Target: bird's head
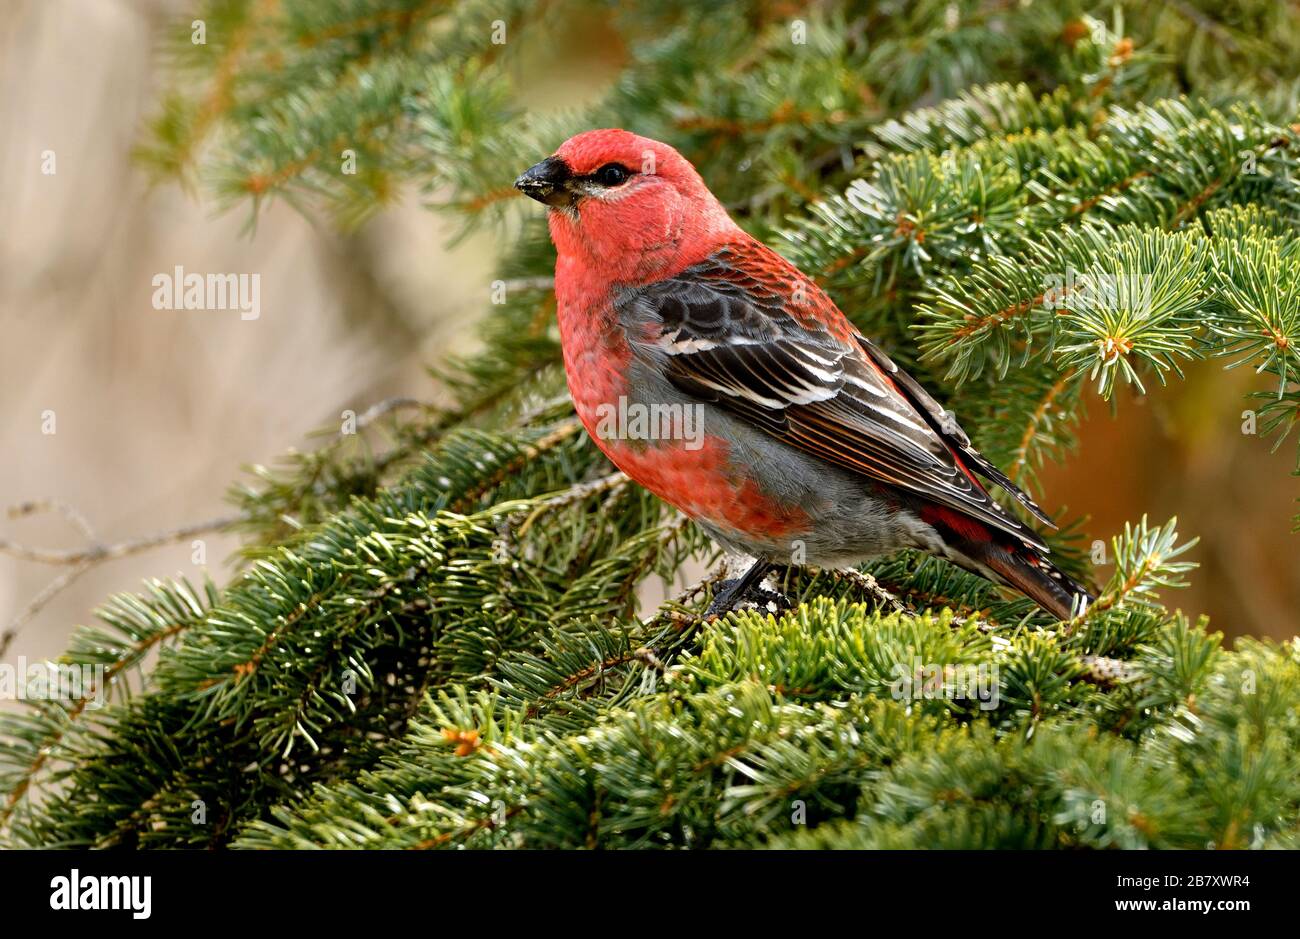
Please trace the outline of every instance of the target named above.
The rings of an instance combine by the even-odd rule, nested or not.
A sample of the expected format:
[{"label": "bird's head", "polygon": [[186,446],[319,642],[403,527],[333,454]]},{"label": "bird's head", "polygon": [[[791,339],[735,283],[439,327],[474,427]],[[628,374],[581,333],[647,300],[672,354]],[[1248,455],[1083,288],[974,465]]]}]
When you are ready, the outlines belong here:
[{"label": "bird's head", "polygon": [[721,233],[735,226],[692,165],[671,146],[617,128],[587,131],[569,139],[551,156],[525,171],[514,184],[522,193],[548,206],[551,234],[561,258],[582,259],[614,268],[626,279],[658,273],[699,260]]}]

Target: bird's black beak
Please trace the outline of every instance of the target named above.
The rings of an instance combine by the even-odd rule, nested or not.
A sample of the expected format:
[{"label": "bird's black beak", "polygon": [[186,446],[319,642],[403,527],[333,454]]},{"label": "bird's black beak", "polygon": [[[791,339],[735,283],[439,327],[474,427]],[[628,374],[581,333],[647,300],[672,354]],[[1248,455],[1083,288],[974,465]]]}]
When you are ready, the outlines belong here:
[{"label": "bird's black beak", "polygon": [[573,177],[569,167],[562,159],[552,156],[529,168],[515,181],[514,186],[527,196],[552,207],[570,206],[573,202],[573,194],[565,184]]}]

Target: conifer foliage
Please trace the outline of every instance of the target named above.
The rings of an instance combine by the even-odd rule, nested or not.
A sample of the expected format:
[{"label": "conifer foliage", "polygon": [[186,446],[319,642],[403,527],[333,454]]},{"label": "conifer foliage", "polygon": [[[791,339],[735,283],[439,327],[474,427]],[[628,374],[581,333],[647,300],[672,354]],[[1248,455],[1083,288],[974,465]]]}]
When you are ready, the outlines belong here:
[{"label": "conifer foliage", "polygon": [[[9,845],[274,848],[639,847],[1300,847],[1300,645],[1242,641],[1228,652],[1208,626],[1164,605],[1190,570],[1175,523],[1138,519],[1109,547],[1112,567],[1089,567],[1066,527],[1051,540],[1064,565],[1097,587],[1098,602],[1071,622],[1053,622],[1027,602],[935,559],[903,553],[846,573],[792,568],[778,585],[794,607],[702,617],[724,572],[698,529],[615,472],[574,419],[560,368],[545,221],[509,188],[517,172],[579,129],[619,125],[670,142],[690,158],[740,223],[817,277],[854,321],[931,389],[960,392],[959,416],[985,454],[1031,491],[1042,460],[1068,458],[1082,396],[1179,380],[1188,360],[1217,357],[1267,373],[1260,424],[1282,444],[1300,409],[1300,23],[1269,0],[1142,2],[616,3],[510,0],[205,0],[178,26],[169,51],[174,82],[139,153],[151,170],[250,217],[275,198],[346,227],[360,225],[403,192],[423,191],[467,226],[499,226],[501,303],[486,304],[482,352],[442,371],[453,405],[381,408],[361,433],[256,469],[230,492],[245,538],[240,571],[225,585],[159,581],[109,601],[75,637],[65,662],[104,666],[106,702],[47,700],[0,721],[0,834]],[[521,74],[578,23],[601,31],[623,56],[619,79],[590,107],[538,115],[518,105]],[[655,609],[644,607],[645,588],[697,558],[710,573]]]}]

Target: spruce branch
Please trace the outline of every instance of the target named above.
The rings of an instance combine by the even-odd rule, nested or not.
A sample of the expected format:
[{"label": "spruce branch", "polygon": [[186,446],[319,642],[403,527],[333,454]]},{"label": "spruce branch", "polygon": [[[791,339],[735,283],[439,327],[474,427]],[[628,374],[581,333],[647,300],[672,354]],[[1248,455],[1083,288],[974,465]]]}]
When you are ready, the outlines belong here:
[{"label": "spruce branch", "polygon": [[79,695],[71,699],[33,702],[29,713],[0,717],[0,731],[7,743],[0,751],[0,792],[6,793],[0,809],[0,831],[5,830],[36,782],[52,762],[68,759],[77,744],[67,747],[64,741],[81,731],[80,724],[105,704],[126,694],[126,674],[139,669],[148,653],[171,641],[202,620],[217,598],[216,587],[207,581],[200,592],[185,582],[149,581],[147,592],[139,596],[117,595],[97,611],[103,627],[83,627],[75,632],[62,664],[75,667],[99,667],[93,679],[82,684]]},{"label": "spruce branch", "polygon": [[1159,588],[1185,586],[1184,574],[1197,566],[1194,562],[1176,560],[1194,546],[1199,538],[1177,544],[1176,518],[1157,528],[1149,527],[1145,515],[1134,527],[1126,523],[1123,534],[1112,539],[1115,572],[1100,596],[1085,610],[1063,625],[1062,630],[1067,635],[1112,610],[1123,607],[1151,608],[1156,605],[1155,593]]}]

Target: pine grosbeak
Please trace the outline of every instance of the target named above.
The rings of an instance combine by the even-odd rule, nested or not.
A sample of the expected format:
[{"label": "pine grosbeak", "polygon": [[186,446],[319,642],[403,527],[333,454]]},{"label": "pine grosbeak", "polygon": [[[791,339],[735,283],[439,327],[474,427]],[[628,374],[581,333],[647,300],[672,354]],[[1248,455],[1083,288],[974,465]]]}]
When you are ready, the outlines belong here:
[{"label": "pine grosbeak", "polygon": [[[919,384],[862,335],[810,278],[736,225],[689,162],[668,145],[615,128],[580,133],[518,178],[516,188],[549,207],[549,228],[557,253],[555,288],[567,381],[580,419],[599,447],[628,476],[689,516],[725,548],[758,559],[727,597],[732,603],[774,564],[805,563],[838,569],[899,548],[920,549],[1027,595],[1057,618],[1067,619],[1089,595],[1045,558],[1049,549],[1037,534],[997,504],[976,476],[1002,487],[1043,524],[1052,524],[1034,502],[976,450],[958,424]],[[639,413],[652,420],[626,423],[640,432],[610,433],[610,416]],[[675,433],[655,434],[654,416],[669,417]],[[698,415],[701,435],[686,434],[691,414]]]}]

